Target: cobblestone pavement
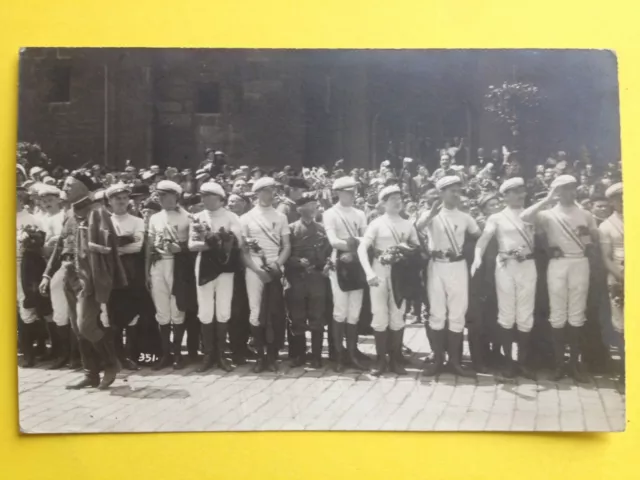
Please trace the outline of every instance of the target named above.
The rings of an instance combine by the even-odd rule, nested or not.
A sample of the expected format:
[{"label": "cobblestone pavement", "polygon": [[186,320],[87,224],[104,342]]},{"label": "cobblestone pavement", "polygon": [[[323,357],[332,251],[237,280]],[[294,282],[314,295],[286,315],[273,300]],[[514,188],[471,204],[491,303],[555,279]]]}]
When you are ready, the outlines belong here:
[{"label": "cobblestone pavement", "polygon": [[[230,430],[428,430],[598,431],[623,430],[625,423],[625,399],[611,378],[593,377],[591,383],[579,386],[569,378],[556,383],[543,377],[536,382],[520,379],[506,382],[491,375],[480,375],[476,381],[444,374],[433,380],[419,376],[419,367],[428,347],[422,326],[407,327],[405,342],[415,353],[407,376],[399,377],[391,373],[379,378],[349,370],[342,374],[333,373],[327,360],[322,370],[290,369],[287,361],[282,361],[280,373],[253,374],[247,364],[225,375],[220,369],[202,374],[195,373],[195,364],[177,372],[167,369],[158,373],[146,368],[138,372],[124,372],[109,390],[67,391],[63,386],[80,378],[81,372],[67,370],[53,371],[39,368],[19,370],[20,413],[21,428],[24,433],[203,431]],[[363,337],[362,350],[372,355],[374,346],[371,337]]]}]

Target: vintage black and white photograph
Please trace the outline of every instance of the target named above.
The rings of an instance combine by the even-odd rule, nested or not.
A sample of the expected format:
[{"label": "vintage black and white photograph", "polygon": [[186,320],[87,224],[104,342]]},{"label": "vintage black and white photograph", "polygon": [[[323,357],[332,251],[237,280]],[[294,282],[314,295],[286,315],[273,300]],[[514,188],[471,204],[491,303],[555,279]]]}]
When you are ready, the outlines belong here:
[{"label": "vintage black and white photograph", "polygon": [[428,431],[621,431],[625,429],[624,238],[617,60],[614,52],[601,50],[362,50],[26,48],[20,52],[16,184],[16,330],[20,427],[22,433],[62,433],[289,430]]}]

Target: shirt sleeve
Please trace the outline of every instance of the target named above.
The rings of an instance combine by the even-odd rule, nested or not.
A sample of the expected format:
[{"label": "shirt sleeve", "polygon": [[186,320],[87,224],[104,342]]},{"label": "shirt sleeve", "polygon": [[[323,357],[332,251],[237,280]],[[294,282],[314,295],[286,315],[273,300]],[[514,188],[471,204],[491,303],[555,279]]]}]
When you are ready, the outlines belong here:
[{"label": "shirt sleeve", "polygon": [[467,230],[470,234],[475,235],[479,234],[480,233],[480,229],[476,221],[469,215],[467,215]]},{"label": "shirt sleeve", "polygon": [[326,211],[323,215],[323,222],[325,229],[325,230],[328,234],[329,231],[335,232],[336,230],[335,222],[333,216],[330,211]]},{"label": "shirt sleeve", "polygon": [[420,244],[420,240],[419,242],[417,231],[414,225],[412,224],[409,231],[408,243],[411,245],[419,246]]},{"label": "shirt sleeve", "polygon": [[290,227],[286,216],[282,214],[281,217],[280,222],[281,224],[279,228],[279,233],[281,237],[285,236],[290,235]]},{"label": "shirt sleeve", "polygon": [[365,231],[363,236],[363,240],[367,242],[370,245],[374,245],[375,239],[377,235],[378,231],[378,222],[374,221],[367,227]]},{"label": "shirt sleeve", "polygon": [[496,223],[495,215],[491,215],[487,220],[485,226],[484,232],[492,234],[492,235],[496,233],[497,227],[497,221]]},{"label": "shirt sleeve", "polygon": [[607,223],[603,223],[598,227],[600,243],[605,244],[610,244],[612,243],[612,239],[610,233]]}]

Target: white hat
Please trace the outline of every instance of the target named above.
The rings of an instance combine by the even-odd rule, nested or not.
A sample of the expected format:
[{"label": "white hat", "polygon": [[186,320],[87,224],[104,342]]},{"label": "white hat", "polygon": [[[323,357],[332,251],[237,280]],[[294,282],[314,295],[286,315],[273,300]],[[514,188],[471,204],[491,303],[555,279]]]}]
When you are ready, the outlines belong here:
[{"label": "white hat", "polygon": [[37,193],[41,196],[52,195],[60,197],[61,193],[62,193],[61,190],[56,187],[52,185],[41,183],[43,184],[39,184],[36,188]]},{"label": "white hat", "polygon": [[141,179],[146,180],[153,178],[157,174],[151,171],[145,171],[142,175]]},{"label": "white hat", "polygon": [[42,179],[43,184],[44,183],[50,185],[55,185],[56,181],[53,177],[49,176],[47,176]]},{"label": "white hat", "polygon": [[335,190],[346,190],[355,188],[358,183],[353,177],[345,176],[337,179],[333,182],[332,189]]},{"label": "white hat", "polygon": [[201,169],[196,171],[196,175],[195,176],[196,180],[199,180],[204,178],[208,176],[209,177],[210,177],[210,173],[209,171],[204,169]]},{"label": "white hat", "polygon": [[381,167],[388,167],[390,166],[390,162],[389,160],[385,160],[381,163]]},{"label": "white hat", "polygon": [[158,191],[168,193],[173,193],[177,195],[182,195],[182,188],[175,182],[168,180],[163,180],[157,183],[156,190]]},{"label": "white hat", "polygon": [[215,182],[209,181],[211,182],[206,182],[201,185],[200,190],[200,194],[214,194],[219,196],[222,198],[226,198],[226,193],[222,186]]},{"label": "white hat", "polygon": [[439,179],[436,183],[436,188],[441,191],[446,188],[452,185],[461,183],[461,178],[455,175],[451,175],[449,176],[445,176]]},{"label": "white hat", "polygon": [[409,157],[404,157],[403,162],[404,163],[412,163],[413,161],[413,159]]},{"label": "white hat", "polygon": [[91,199],[95,202],[104,200],[106,190],[104,189],[100,189],[93,192],[90,195]]},{"label": "white hat", "polygon": [[44,171],[41,167],[37,166],[35,166],[31,168],[29,172],[29,176],[33,177],[35,175]]},{"label": "white hat", "polygon": [[619,182],[614,184],[607,188],[606,192],[605,190],[605,195],[607,198],[611,198],[613,196],[617,195],[621,195],[623,191],[623,182]]},{"label": "white hat", "polygon": [[557,177],[556,177],[554,181],[551,183],[550,187],[552,188],[573,184],[577,184],[577,182],[576,178],[571,175],[561,175]]},{"label": "white hat", "polygon": [[500,193],[503,194],[512,189],[520,187],[525,185],[523,178],[519,177],[510,178],[503,182],[499,189]]},{"label": "white hat", "polygon": [[114,184],[107,188],[106,193],[105,193],[107,198],[110,198],[115,195],[122,193],[131,193],[131,190],[128,185],[125,184],[121,182]]},{"label": "white hat", "polygon": [[16,164],[17,171],[18,170],[19,170],[21,174],[25,177],[27,176],[27,174],[26,170],[24,166],[20,164]]},{"label": "white hat", "polygon": [[255,182],[252,187],[252,192],[257,192],[263,188],[272,187],[276,186],[277,182],[271,177],[262,177],[255,181]]},{"label": "white hat", "polygon": [[396,193],[400,194],[402,193],[400,188],[396,185],[390,185],[381,189],[378,195],[378,198],[380,202],[384,202],[387,198],[389,196]]}]

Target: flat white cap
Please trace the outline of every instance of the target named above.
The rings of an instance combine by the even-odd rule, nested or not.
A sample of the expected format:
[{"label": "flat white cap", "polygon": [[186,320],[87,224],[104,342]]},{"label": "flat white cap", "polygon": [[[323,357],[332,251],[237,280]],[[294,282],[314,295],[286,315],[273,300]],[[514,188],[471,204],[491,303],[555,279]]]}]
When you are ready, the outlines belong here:
[{"label": "flat white cap", "polygon": [[510,178],[503,182],[499,189],[500,193],[503,194],[512,189],[520,187],[525,185],[524,179],[520,177],[514,177]]},{"label": "flat white cap", "polygon": [[121,182],[119,183],[114,184],[107,188],[106,193],[106,198],[110,198],[115,195],[122,193],[131,193],[131,190],[128,185],[125,184]]},{"label": "flat white cap", "polygon": [[60,197],[62,193],[60,189],[59,189],[53,185],[45,184],[43,183],[38,185],[36,188],[37,193],[41,196],[52,195]]},{"label": "flat white cap", "polygon": [[441,191],[449,186],[462,183],[460,177],[456,175],[452,175],[448,176],[445,176],[439,179],[436,183],[436,188]]},{"label": "flat white cap", "polygon": [[573,184],[577,184],[577,182],[576,178],[571,175],[560,175],[554,179],[550,186],[552,188]]},{"label": "flat white cap", "polygon": [[332,189],[335,190],[346,190],[355,188],[358,184],[356,180],[352,177],[348,176],[344,176],[337,179],[333,182]]},{"label": "flat white cap", "polygon": [[380,202],[384,202],[390,195],[398,193],[398,195],[402,193],[400,188],[396,185],[391,185],[381,189],[378,195],[378,199]]},{"label": "flat white cap", "polygon": [[605,190],[605,195],[607,198],[611,198],[613,196],[617,195],[621,195],[623,191],[623,182],[619,182],[614,184],[607,188],[606,192]]},{"label": "flat white cap", "polygon": [[163,180],[157,183],[156,189],[157,191],[167,193],[173,193],[177,195],[182,195],[182,188],[175,182],[168,180]]},{"label": "flat white cap", "polygon": [[257,192],[263,188],[274,187],[278,184],[277,183],[272,177],[262,177],[255,181],[255,182],[252,187],[252,192]]},{"label": "flat white cap", "polygon": [[222,198],[226,198],[226,193],[222,186],[215,182],[206,182],[201,185],[200,190],[200,194],[214,194],[219,196]]}]

